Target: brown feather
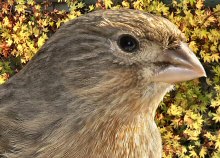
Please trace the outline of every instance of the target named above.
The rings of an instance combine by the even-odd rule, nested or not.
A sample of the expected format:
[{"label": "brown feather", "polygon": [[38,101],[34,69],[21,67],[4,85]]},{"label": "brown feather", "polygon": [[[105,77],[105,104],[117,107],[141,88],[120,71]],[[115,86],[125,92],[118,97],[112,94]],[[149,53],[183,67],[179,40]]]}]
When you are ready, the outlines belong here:
[{"label": "brown feather", "polygon": [[[172,41],[180,41],[185,39],[176,26],[164,18],[139,11],[125,9],[114,11],[110,10],[93,12],[67,23],[52,36],[34,58],[27,66],[0,88],[0,154],[10,158],[28,158],[32,157],[37,158],[82,158],[86,157],[91,158],[107,157],[118,158],[125,158],[129,157],[140,158],[157,158],[161,157],[162,149],[161,140],[159,132],[154,121],[155,112],[159,103],[167,92],[172,89],[172,85],[167,83],[157,82],[151,81],[152,77],[160,67],[154,63],[158,56],[162,53],[165,48],[169,47],[169,41],[172,36]],[[134,54],[124,53],[117,45],[118,36],[122,34],[130,34],[137,38],[140,43],[140,49]]]}]

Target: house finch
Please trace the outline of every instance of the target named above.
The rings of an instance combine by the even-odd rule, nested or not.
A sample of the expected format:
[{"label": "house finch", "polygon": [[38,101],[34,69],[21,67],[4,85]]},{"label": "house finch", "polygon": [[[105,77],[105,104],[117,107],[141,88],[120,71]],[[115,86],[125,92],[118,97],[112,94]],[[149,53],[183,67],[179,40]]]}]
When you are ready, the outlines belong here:
[{"label": "house finch", "polygon": [[202,65],[186,44],[184,36],[176,26],[166,19],[161,17],[140,11],[124,9],[125,10],[102,10],[93,12],[66,23],[52,36],[28,65],[0,88],[0,153],[2,157],[15,158],[108,158],[160,158],[162,152],[161,137],[154,120],[156,110],[164,95],[172,88],[174,83],[193,79],[206,75]]}]

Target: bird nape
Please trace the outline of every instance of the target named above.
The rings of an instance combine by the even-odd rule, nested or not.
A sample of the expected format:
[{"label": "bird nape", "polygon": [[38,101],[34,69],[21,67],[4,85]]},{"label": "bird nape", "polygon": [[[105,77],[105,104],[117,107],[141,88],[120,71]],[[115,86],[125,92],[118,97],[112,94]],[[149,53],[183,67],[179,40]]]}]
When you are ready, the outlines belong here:
[{"label": "bird nape", "polygon": [[165,18],[135,10],[125,9],[121,10],[101,10],[89,13],[65,24],[51,37],[32,60],[23,69],[0,88],[0,157],[15,158],[100,158],[108,157],[115,158],[160,158],[162,153],[161,137],[154,120],[156,110],[163,97],[172,87],[174,83],[185,81],[204,76],[205,72],[201,64],[187,45],[184,36],[177,27]]}]

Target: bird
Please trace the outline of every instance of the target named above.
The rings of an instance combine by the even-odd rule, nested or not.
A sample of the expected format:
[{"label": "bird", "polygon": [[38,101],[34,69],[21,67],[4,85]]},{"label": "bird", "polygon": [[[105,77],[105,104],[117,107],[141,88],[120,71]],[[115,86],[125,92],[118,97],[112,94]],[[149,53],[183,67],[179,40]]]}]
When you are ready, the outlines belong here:
[{"label": "bird", "polygon": [[142,11],[127,9],[112,10],[106,9],[91,12],[65,23],[44,45],[25,67],[0,87],[0,157],[9,158],[158,158],[162,157],[162,143],[160,133],[154,120],[157,108],[166,93],[172,90],[175,84],[197,78],[206,76],[203,66],[188,46],[184,35],[175,24],[163,17]]}]

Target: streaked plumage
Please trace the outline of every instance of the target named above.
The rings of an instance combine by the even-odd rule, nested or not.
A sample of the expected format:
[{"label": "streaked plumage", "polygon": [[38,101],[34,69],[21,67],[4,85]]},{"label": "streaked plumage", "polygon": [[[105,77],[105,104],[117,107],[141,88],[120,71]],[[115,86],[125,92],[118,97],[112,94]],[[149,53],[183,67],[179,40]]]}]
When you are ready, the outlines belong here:
[{"label": "streaked plumage", "polygon": [[[120,158],[132,157],[137,158],[161,158],[162,148],[160,135],[154,120],[155,112],[159,103],[167,92],[172,89],[173,83],[192,79],[205,75],[204,70],[199,62],[185,44],[184,37],[175,25],[161,17],[139,11],[125,9],[115,11],[109,10],[92,12],[67,23],[52,36],[34,58],[24,69],[13,77],[0,88],[0,154],[10,158],[81,158],[101,158],[105,157]],[[132,42],[137,44],[133,50]]]}]

